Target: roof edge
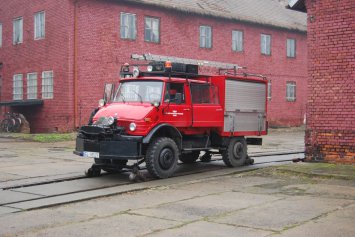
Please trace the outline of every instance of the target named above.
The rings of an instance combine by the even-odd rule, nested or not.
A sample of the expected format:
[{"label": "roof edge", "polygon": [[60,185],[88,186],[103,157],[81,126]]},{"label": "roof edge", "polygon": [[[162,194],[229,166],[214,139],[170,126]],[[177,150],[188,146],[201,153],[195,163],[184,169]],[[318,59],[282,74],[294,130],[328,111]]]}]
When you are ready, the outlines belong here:
[{"label": "roof edge", "polygon": [[[210,17],[229,20],[232,20],[240,22],[247,23],[253,25],[266,26],[277,29],[282,29],[288,31],[292,31],[302,33],[307,33],[307,27],[293,28],[269,23],[265,23],[243,19],[236,17],[232,17],[210,12],[211,11],[206,11],[205,14],[202,13],[192,8],[188,9],[184,8],[180,8],[173,5],[172,6],[166,5],[162,5],[155,3],[141,2],[143,1],[137,0],[120,0],[123,2],[130,4],[153,6],[160,8],[186,13],[193,14],[206,17]],[[295,0],[298,1],[300,0]]]}]

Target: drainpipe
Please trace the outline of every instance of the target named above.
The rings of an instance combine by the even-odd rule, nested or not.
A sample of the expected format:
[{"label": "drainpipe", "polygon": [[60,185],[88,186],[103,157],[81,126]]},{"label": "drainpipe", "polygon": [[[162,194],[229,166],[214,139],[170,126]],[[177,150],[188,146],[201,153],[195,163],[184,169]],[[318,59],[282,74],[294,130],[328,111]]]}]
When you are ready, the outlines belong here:
[{"label": "drainpipe", "polygon": [[79,128],[78,121],[78,67],[77,62],[78,48],[78,31],[78,27],[77,10],[78,0],[75,0],[74,3],[74,79],[73,83],[74,89],[74,128],[75,130],[78,126]]}]

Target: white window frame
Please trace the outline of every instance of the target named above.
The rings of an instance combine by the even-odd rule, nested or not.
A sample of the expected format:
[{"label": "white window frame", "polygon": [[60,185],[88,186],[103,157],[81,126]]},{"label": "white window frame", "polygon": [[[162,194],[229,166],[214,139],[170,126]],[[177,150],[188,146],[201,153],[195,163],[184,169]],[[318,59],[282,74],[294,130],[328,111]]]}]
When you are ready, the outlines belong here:
[{"label": "white window frame", "polygon": [[243,52],[244,36],[244,32],[240,30],[233,30],[232,33],[232,50],[236,52]]},{"label": "white window frame", "polygon": [[144,38],[146,42],[160,43],[160,18],[154,17],[145,17],[145,27]]},{"label": "white window frame", "polygon": [[53,99],[54,97],[54,89],[53,91],[54,85],[54,76],[53,71],[43,71],[42,74],[42,99]]},{"label": "white window frame", "polygon": [[286,43],[287,53],[287,57],[291,58],[295,58],[296,56],[296,40],[294,39],[289,39],[291,38],[287,39]]},{"label": "white window frame", "polygon": [[268,83],[268,95],[267,96],[268,100],[271,100],[272,96],[272,83],[270,80]]},{"label": "white window frame", "polygon": [[3,30],[2,23],[0,23],[0,49],[2,46],[2,36],[3,32],[2,34]]},{"label": "white window frame", "polygon": [[120,17],[120,35],[121,39],[124,39],[135,40],[137,35],[136,15],[136,14],[121,12]]},{"label": "white window frame", "polygon": [[32,73],[28,73],[27,76],[27,99],[37,99],[38,93],[37,89],[38,81],[38,76],[36,72]]},{"label": "white window frame", "polygon": [[34,38],[35,40],[44,39],[45,37],[45,11],[42,11],[35,13],[34,18]]},{"label": "white window frame", "polygon": [[267,34],[261,34],[261,54],[263,55],[267,55],[267,56],[271,55],[271,35]]},{"label": "white window frame", "polygon": [[13,43],[14,45],[18,44],[23,43],[23,17],[18,17],[13,20]]},{"label": "white window frame", "polygon": [[286,100],[291,102],[296,101],[296,82],[292,81],[287,81],[286,84]]},{"label": "white window frame", "polygon": [[16,74],[14,75],[13,76],[13,100],[23,100],[23,74]]},{"label": "white window frame", "polygon": [[200,28],[200,48],[212,48],[212,27],[210,26],[205,25],[201,25]]}]

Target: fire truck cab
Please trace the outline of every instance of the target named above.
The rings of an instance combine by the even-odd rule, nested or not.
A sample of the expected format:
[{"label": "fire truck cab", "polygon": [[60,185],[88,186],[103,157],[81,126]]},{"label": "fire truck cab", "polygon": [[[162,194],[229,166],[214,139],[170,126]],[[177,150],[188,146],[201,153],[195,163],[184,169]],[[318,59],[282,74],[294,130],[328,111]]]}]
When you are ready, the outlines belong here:
[{"label": "fire truck cab", "polygon": [[[140,169],[140,164],[145,163],[148,171],[155,178],[167,178],[174,174],[179,160],[184,163],[192,163],[198,160],[209,161],[213,153],[221,154],[223,162],[230,167],[241,166],[251,162],[247,154],[247,144],[262,144],[259,136],[267,134],[267,80],[261,75],[237,74],[238,65],[145,54],[143,55],[132,55],[132,59],[148,61],[147,71],[140,71],[142,64],[132,65],[125,64],[121,69],[121,78],[115,91],[113,84],[106,84],[105,99],[100,101],[99,106],[93,113],[88,125],[82,126],[78,133],[75,154],[86,157],[94,158],[94,164],[86,173],[90,176],[100,176],[101,169],[111,173],[125,169],[131,169],[135,172]],[[219,73],[215,75],[200,75],[197,70],[202,66],[211,66],[219,69]],[[135,160],[135,165],[127,165],[127,160]]]}]

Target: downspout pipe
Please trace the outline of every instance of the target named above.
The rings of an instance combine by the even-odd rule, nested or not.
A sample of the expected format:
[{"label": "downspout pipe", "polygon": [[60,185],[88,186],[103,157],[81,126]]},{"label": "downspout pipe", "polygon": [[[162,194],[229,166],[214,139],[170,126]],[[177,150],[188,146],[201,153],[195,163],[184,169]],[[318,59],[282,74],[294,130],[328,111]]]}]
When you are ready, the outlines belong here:
[{"label": "downspout pipe", "polygon": [[77,10],[78,0],[75,0],[74,3],[74,66],[74,78],[73,82],[74,92],[74,129],[76,129],[79,127],[78,118],[78,67],[77,63],[78,47],[78,14]]}]

